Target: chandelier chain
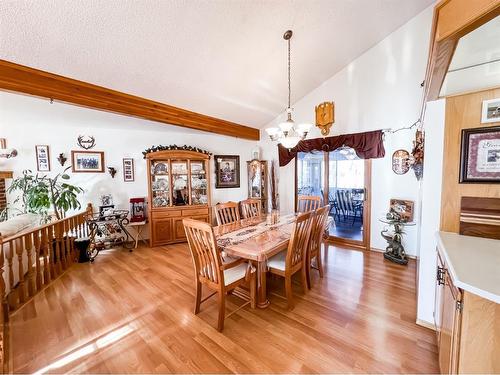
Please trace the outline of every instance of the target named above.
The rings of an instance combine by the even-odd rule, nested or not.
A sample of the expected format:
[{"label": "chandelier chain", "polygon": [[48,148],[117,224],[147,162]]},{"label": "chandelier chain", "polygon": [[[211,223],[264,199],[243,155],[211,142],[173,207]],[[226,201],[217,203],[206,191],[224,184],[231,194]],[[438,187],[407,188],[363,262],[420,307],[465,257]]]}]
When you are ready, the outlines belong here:
[{"label": "chandelier chain", "polygon": [[288,39],[288,108],[291,108],[291,50],[291,44],[290,39]]}]

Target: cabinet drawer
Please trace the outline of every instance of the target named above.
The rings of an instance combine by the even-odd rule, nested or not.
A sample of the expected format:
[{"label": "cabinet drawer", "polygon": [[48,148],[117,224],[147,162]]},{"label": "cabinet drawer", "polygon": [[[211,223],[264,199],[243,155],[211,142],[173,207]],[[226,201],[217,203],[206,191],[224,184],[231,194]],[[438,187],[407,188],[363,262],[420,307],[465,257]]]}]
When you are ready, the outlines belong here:
[{"label": "cabinet drawer", "polygon": [[190,216],[190,217],[194,216],[203,215],[208,215],[209,208],[198,208],[196,209],[188,209],[182,210],[182,216],[187,217],[185,216]]},{"label": "cabinet drawer", "polygon": [[154,219],[158,218],[177,217],[181,216],[181,210],[167,210],[165,211],[153,211],[152,214],[152,218]]}]

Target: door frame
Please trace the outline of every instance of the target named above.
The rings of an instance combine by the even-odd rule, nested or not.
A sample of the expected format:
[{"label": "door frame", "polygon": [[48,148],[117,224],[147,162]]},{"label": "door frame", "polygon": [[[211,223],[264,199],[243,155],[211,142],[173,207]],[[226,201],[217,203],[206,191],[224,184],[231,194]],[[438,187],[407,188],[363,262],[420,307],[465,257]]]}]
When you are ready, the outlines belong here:
[{"label": "door frame", "polygon": [[[371,194],[372,164],[371,159],[364,159],[364,174],[365,196],[365,201],[363,211],[363,240],[361,241],[330,236],[326,241],[332,244],[347,247],[351,247],[366,250],[371,250]],[[323,184],[322,188],[323,192],[323,202],[328,202],[329,188],[329,152],[323,151],[324,161],[324,169]],[[297,211],[298,203],[298,154],[295,160],[295,179],[294,183],[295,187],[294,200],[295,213]]]}]

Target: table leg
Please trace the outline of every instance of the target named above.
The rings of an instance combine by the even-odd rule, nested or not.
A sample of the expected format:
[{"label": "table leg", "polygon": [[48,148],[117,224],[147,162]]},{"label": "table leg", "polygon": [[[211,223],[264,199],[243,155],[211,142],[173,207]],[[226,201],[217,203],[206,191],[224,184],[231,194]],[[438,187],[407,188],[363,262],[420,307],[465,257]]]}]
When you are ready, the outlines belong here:
[{"label": "table leg", "polygon": [[267,265],[265,261],[257,263],[257,306],[260,308],[264,308],[268,307],[270,303],[267,298],[266,283],[266,277],[267,271],[266,269]]}]

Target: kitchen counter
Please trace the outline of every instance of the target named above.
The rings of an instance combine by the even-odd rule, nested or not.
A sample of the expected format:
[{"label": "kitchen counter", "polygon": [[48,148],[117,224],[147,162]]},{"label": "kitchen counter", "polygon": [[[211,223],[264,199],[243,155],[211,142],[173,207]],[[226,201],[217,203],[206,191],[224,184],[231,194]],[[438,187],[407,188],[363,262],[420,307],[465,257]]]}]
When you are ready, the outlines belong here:
[{"label": "kitchen counter", "polygon": [[445,258],[450,273],[454,283],[457,287],[498,304],[500,304],[500,240],[460,235],[456,233],[444,232],[441,231],[437,233],[437,239],[438,247]]}]

